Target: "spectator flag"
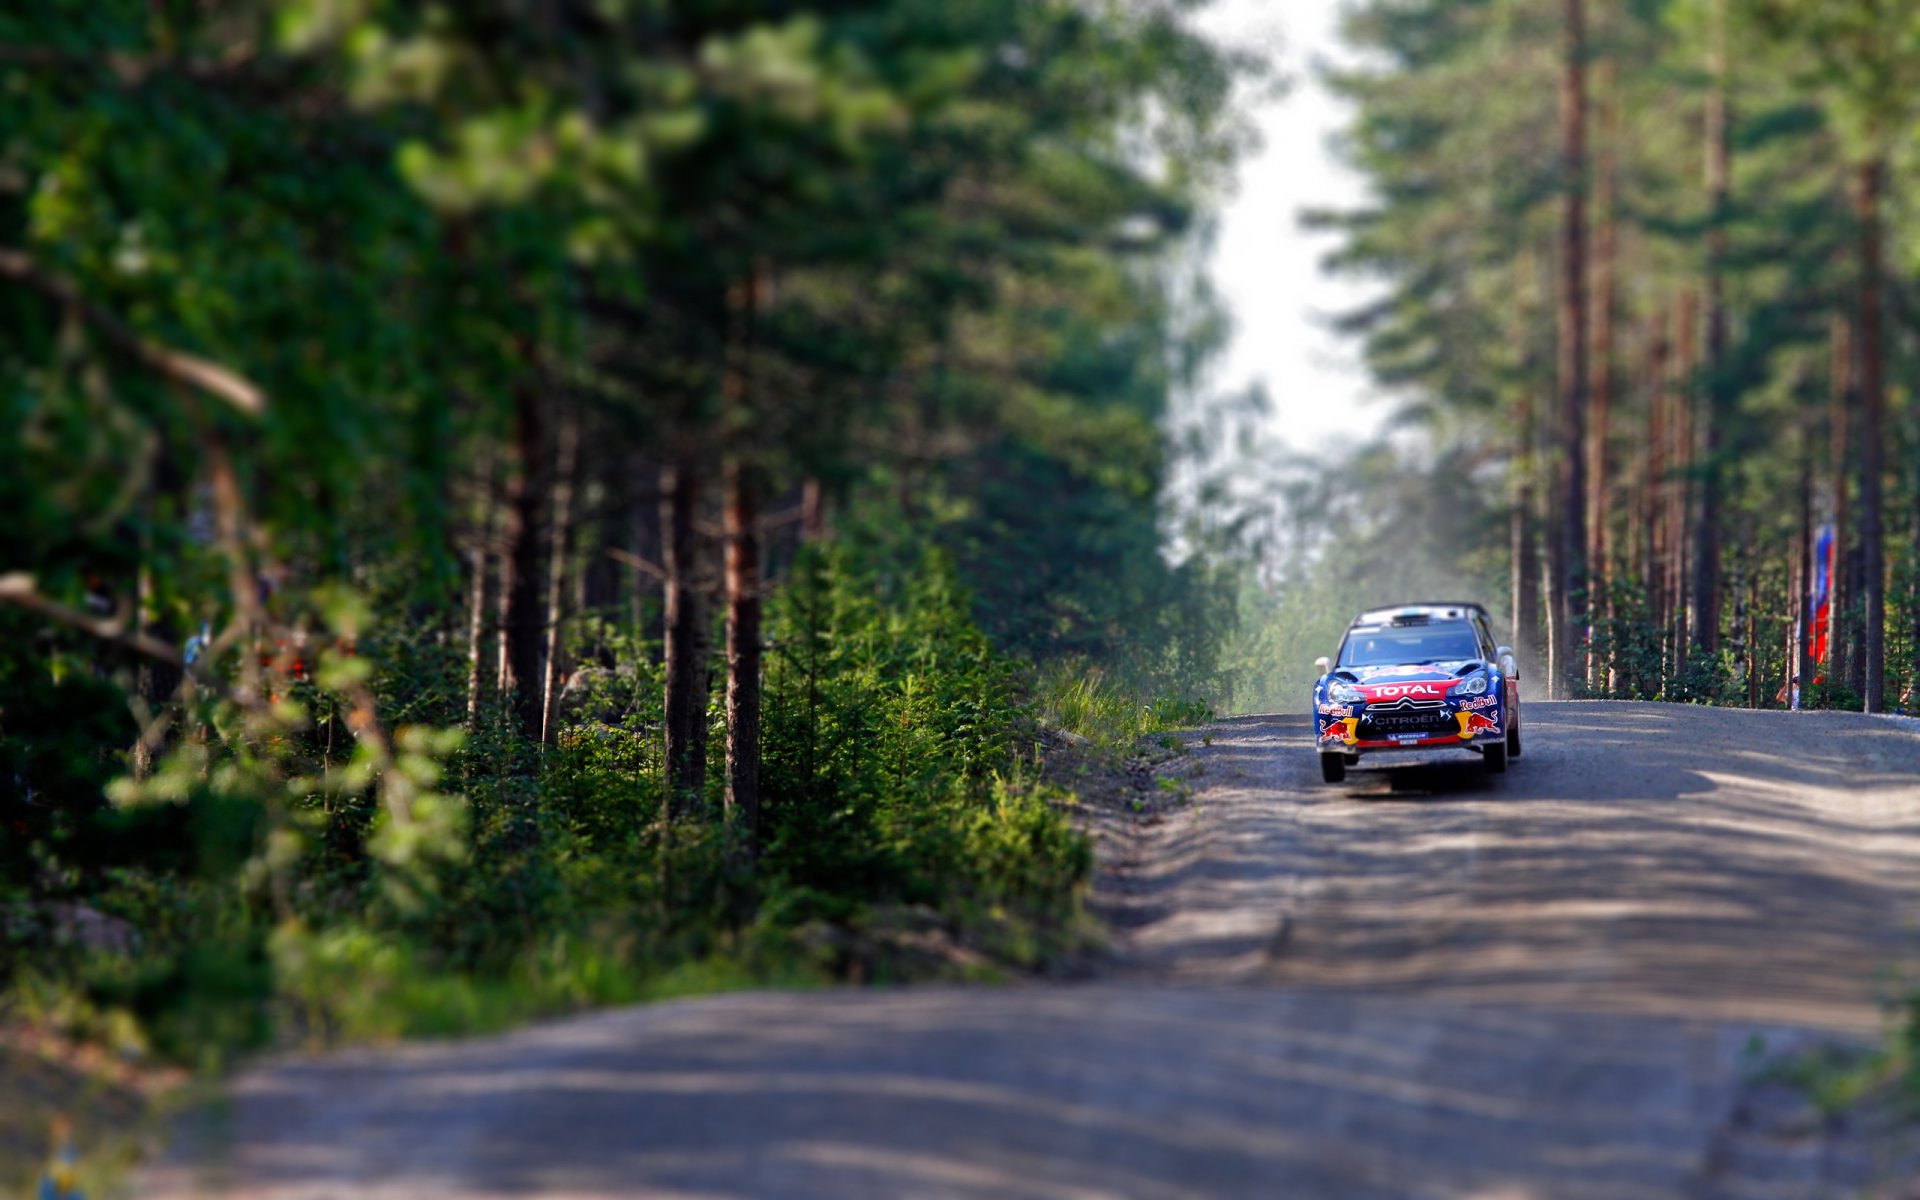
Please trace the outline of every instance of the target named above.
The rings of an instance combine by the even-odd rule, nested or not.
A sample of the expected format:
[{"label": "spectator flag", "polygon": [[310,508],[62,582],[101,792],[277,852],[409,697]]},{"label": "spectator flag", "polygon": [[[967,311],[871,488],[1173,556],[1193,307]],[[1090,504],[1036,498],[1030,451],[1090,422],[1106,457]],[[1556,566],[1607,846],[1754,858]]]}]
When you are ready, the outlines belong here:
[{"label": "spectator flag", "polygon": [[1832,586],[1835,550],[1835,536],[1833,525],[1822,525],[1816,537],[1814,559],[1814,580],[1810,601],[1813,648],[1811,658],[1814,665],[1814,682],[1822,682],[1825,676],[1821,668],[1828,658],[1831,617]]}]

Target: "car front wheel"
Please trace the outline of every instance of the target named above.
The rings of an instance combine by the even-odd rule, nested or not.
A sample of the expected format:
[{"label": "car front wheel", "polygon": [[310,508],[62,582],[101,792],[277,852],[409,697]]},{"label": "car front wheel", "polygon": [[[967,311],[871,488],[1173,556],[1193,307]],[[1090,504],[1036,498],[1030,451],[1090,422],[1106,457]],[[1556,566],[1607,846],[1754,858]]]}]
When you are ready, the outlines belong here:
[{"label": "car front wheel", "polygon": [[1323,780],[1328,783],[1339,783],[1344,780],[1346,772],[1346,762],[1344,756],[1337,754],[1321,754],[1320,758]]},{"label": "car front wheel", "polygon": [[1521,756],[1522,750],[1521,731],[1517,722],[1510,726],[1506,734],[1506,741],[1507,757],[1512,758],[1517,758]]},{"label": "car front wheel", "polygon": [[1507,768],[1508,754],[1508,748],[1506,744],[1496,743],[1485,747],[1483,751],[1484,764],[1488,773],[1497,774],[1505,772]]}]

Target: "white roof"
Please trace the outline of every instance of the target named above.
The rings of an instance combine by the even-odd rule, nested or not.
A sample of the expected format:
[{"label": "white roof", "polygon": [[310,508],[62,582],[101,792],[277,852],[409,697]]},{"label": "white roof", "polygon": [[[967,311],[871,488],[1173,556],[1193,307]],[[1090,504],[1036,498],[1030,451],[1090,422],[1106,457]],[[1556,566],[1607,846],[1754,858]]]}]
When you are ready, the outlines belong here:
[{"label": "white roof", "polygon": [[1354,624],[1390,624],[1395,618],[1408,617],[1424,617],[1430,620],[1464,620],[1475,610],[1485,612],[1480,605],[1469,602],[1422,602],[1367,610],[1355,618]]}]

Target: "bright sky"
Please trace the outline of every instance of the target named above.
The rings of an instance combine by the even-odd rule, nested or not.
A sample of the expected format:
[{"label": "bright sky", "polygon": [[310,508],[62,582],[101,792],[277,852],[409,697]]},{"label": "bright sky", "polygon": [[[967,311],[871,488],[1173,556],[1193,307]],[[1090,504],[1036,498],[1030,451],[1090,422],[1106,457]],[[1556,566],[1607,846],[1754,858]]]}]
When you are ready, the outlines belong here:
[{"label": "bright sky", "polygon": [[1217,391],[1232,391],[1263,380],[1274,403],[1272,435],[1292,449],[1309,451],[1340,433],[1371,433],[1382,420],[1381,405],[1366,403],[1371,388],[1354,343],[1325,328],[1325,317],[1359,307],[1371,295],[1367,287],[1322,275],[1318,262],[1334,242],[1324,235],[1310,235],[1299,229],[1298,214],[1307,207],[1356,207],[1365,197],[1364,183],[1335,159],[1326,143],[1345,126],[1347,108],[1317,83],[1314,62],[1340,56],[1335,27],[1342,0],[1218,0],[1200,21],[1203,29],[1231,44],[1268,51],[1294,85],[1282,100],[1267,104],[1257,113],[1265,148],[1241,165],[1239,189],[1224,212],[1212,269],[1213,280],[1235,316],[1235,337],[1215,380]]}]

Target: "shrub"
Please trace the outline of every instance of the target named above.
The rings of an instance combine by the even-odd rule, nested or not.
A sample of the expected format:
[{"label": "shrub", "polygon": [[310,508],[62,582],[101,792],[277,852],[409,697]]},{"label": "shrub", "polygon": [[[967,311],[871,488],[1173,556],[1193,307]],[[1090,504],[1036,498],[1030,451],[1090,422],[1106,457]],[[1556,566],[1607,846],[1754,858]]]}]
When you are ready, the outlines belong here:
[{"label": "shrub", "polygon": [[[720,811],[717,768],[702,817],[670,826],[661,815],[660,675],[649,647],[603,623],[582,622],[575,649],[594,663],[572,691],[555,745],[541,749],[514,736],[508,715],[486,704],[464,731],[417,725],[358,741],[341,724],[355,705],[430,721],[464,717],[464,660],[421,640],[362,641],[351,657],[323,656],[309,681],[285,679],[272,709],[243,709],[214,696],[194,714],[205,734],[181,738],[144,779],[113,782],[95,805],[98,822],[168,832],[169,854],[69,861],[74,841],[36,841],[40,874],[138,931],[137,945],[106,953],[56,945],[35,921],[10,920],[0,932],[33,970],[9,992],[11,1004],[76,1032],[203,1064],[272,1040],[310,1042],[488,1030],[527,1016],[693,988],[851,976],[896,978],[1034,964],[1077,941],[1090,852],[1020,752],[1036,734],[1026,668],[989,645],[947,560],[934,554],[911,570],[887,569],[845,546],[809,549],[769,608],[761,853],[756,866]],[[1184,709],[1149,706],[1128,716],[1130,731],[1185,716]],[[1119,704],[1096,679],[1100,707]]]}]

